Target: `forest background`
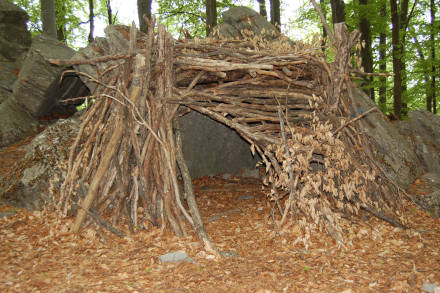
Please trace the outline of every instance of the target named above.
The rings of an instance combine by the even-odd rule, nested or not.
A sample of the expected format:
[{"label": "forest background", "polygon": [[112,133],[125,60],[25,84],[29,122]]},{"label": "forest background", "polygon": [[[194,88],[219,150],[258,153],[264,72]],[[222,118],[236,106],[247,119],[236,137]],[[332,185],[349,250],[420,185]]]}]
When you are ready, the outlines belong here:
[{"label": "forest background", "polygon": [[[394,119],[406,119],[408,111],[418,108],[423,108],[436,114],[439,107],[440,43],[440,22],[438,16],[439,0],[319,0],[318,4],[329,24],[345,22],[350,30],[358,29],[361,33],[360,43],[353,55],[353,66],[363,72],[356,80],[370,98],[374,100],[381,110]],[[9,0],[25,10],[30,16],[28,27],[33,35],[44,33],[52,36],[74,48],[82,47],[102,34],[103,28],[109,24],[128,24],[132,20],[136,20],[143,32],[147,30],[143,15],[150,17],[154,14],[158,21],[166,26],[167,30],[177,38],[204,38],[216,24],[222,22],[221,13],[234,6],[245,5],[255,9],[286,35],[295,41],[304,41],[314,44],[317,50],[323,50],[326,54],[328,62],[332,62],[332,50],[327,47],[326,34],[319,17],[311,1],[251,0],[166,0],[162,1],[142,0],[133,1],[105,0],[80,0],[76,1],[58,0]],[[120,13],[128,10],[132,15],[127,16]]]}]

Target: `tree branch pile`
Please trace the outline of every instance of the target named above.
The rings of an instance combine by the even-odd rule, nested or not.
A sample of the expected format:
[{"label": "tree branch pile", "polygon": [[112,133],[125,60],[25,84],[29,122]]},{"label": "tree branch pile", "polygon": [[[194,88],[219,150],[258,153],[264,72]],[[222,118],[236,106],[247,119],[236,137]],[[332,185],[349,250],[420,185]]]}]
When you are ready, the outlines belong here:
[{"label": "tree branch pile", "polygon": [[[396,193],[374,164],[367,139],[362,133],[362,117],[348,118],[355,111],[348,74],[349,52],[358,36],[349,34],[342,28],[336,31],[335,39],[340,41],[336,52],[342,52],[331,65],[327,64],[320,51],[300,45],[265,43],[255,37],[244,40],[174,40],[160,24],[155,34],[151,29],[148,35],[137,33],[135,28],[127,29],[120,27],[108,34],[108,47],[99,47],[100,57],[72,61],[52,60],[58,64],[87,64],[95,68],[95,74],[82,74],[96,83],[95,100],[83,115],[80,131],[70,153],[67,173],[58,201],[64,215],[77,212],[73,231],[77,233],[84,224],[94,222],[113,231],[125,223],[132,231],[149,225],[171,227],[176,235],[186,235],[187,224],[193,228],[207,249],[218,254],[205,231],[192,190],[191,180],[182,153],[177,117],[182,114],[182,106],[206,115],[234,129],[251,144],[251,150],[259,153],[266,167],[266,183],[272,187],[269,199],[274,202],[273,217],[278,229],[285,223],[289,215],[305,229],[304,237],[297,240],[306,243],[313,228],[324,228],[343,245],[343,233],[339,224],[341,213],[356,214],[362,207],[376,214],[393,213],[388,219],[400,223],[393,218],[397,200]],[[184,192],[180,191],[177,177],[179,170],[184,180]]]}]

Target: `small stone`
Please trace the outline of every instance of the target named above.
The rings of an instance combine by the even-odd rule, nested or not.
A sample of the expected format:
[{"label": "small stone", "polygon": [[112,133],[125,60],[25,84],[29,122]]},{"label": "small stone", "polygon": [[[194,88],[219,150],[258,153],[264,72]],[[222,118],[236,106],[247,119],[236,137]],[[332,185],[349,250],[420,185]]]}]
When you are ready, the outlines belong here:
[{"label": "small stone", "polygon": [[171,262],[172,263],[180,263],[184,261],[195,263],[195,261],[191,258],[183,251],[175,251],[177,252],[173,252],[165,254],[161,256],[160,257],[160,261],[163,263]]},{"label": "small stone", "polygon": [[435,284],[431,284],[425,283],[423,284],[421,289],[425,292],[436,292],[440,291],[440,287]]}]

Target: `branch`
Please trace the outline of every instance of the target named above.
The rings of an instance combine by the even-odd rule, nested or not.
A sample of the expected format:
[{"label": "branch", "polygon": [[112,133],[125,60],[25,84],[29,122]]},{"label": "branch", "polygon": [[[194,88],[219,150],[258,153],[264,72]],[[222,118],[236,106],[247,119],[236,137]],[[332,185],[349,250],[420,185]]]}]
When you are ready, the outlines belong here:
[{"label": "branch", "polygon": [[333,135],[337,134],[338,132],[348,125],[362,118],[368,114],[374,111],[378,110],[378,108],[377,107],[373,107],[360,115],[352,119],[346,123],[341,126],[333,132]]},{"label": "branch", "polygon": [[314,0],[311,0],[312,4],[313,4],[314,8],[320,17],[323,25],[332,44],[333,45],[335,44],[335,40],[333,32],[330,27],[327,23],[325,17],[320,8],[316,3]]}]

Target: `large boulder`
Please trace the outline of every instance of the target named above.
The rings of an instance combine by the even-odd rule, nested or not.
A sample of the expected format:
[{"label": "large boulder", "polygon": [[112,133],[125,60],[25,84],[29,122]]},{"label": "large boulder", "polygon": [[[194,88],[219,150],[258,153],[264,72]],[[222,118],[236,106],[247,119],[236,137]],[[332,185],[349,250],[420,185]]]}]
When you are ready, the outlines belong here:
[{"label": "large boulder", "polygon": [[400,133],[405,137],[419,159],[423,167],[426,172],[440,173],[440,116],[433,114],[429,111],[418,109],[420,110],[413,111],[409,113],[409,120],[405,121],[400,121],[398,125]]},{"label": "large boulder", "polygon": [[41,209],[54,193],[49,190],[59,190],[61,184],[67,169],[66,163],[72,143],[78,132],[80,123],[79,116],[75,115],[68,119],[61,119],[49,126],[39,134],[25,147],[26,155],[12,166],[10,174],[3,174],[0,178],[0,204],[5,203],[12,206],[29,208],[30,210]]},{"label": "large boulder", "polygon": [[27,29],[26,24],[28,20],[28,16],[25,11],[7,0],[0,0],[0,61],[14,61],[24,52],[28,49],[31,43],[31,37],[30,33]]},{"label": "large boulder", "polygon": [[16,79],[21,65],[21,55],[29,49],[31,42],[31,37],[30,33],[27,29],[26,23],[28,20],[28,16],[24,10],[6,0],[0,0],[0,104],[7,100],[12,94],[12,85]]},{"label": "large boulder", "polygon": [[[406,190],[414,180],[423,173],[423,168],[417,156],[404,137],[399,132],[395,124],[389,122],[386,116],[379,110],[369,114],[362,119],[365,128],[365,132],[373,146],[374,152],[372,155],[376,163],[387,175],[391,179],[402,188]],[[376,106],[372,100],[361,90],[357,88],[353,88],[353,92],[356,103],[356,107],[354,115],[364,112]]]},{"label": "large boulder", "polygon": [[182,141],[183,154],[192,178],[198,177],[204,175],[215,175],[225,173],[231,173],[236,174],[243,169],[254,168],[259,158],[258,156],[252,156],[249,144],[240,137],[237,132],[222,124],[213,120],[206,116],[194,111],[180,118],[180,126],[183,138]]},{"label": "large boulder", "polygon": [[61,73],[65,68],[61,66],[54,65],[49,62],[50,58],[59,59],[70,59],[76,52],[62,43],[47,36],[41,35],[36,37],[32,40],[32,44],[27,54],[17,79],[13,86],[13,91],[14,99],[26,109],[29,113],[35,117],[46,115],[52,110],[56,102],[50,92],[51,85],[59,79]]},{"label": "large boulder", "polygon": [[439,218],[440,216],[440,173],[426,173],[415,181],[415,184],[412,184],[410,189],[408,192],[415,198],[417,202],[422,208],[433,216]]},{"label": "large boulder", "polygon": [[248,7],[242,6],[238,6],[229,9],[223,13],[223,22],[214,28],[210,36],[215,38],[238,39],[243,39],[255,36],[259,36],[268,41],[276,39],[280,37],[280,33],[275,26],[268,22],[265,18],[255,11]]},{"label": "large boulder", "polygon": [[12,98],[11,98],[0,104],[0,147],[7,146],[18,141],[23,138],[24,138],[33,133],[37,130],[39,123],[20,105]]}]

